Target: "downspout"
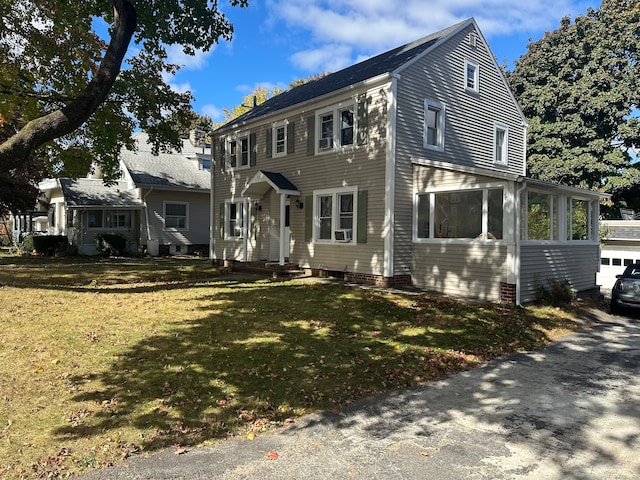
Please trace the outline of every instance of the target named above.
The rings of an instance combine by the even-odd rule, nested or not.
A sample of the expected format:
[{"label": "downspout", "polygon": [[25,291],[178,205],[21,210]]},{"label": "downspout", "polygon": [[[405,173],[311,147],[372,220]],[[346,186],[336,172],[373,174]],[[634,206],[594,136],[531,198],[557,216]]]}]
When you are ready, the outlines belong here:
[{"label": "downspout", "polygon": [[147,236],[147,240],[152,240],[150,232],[150,226],[148,212],[148,208],[146,200],[147,196],[153,191],[153,187],[150,187],[150,188],[147,193],[143,196],[143,203],[145,211],[145,220]]}]

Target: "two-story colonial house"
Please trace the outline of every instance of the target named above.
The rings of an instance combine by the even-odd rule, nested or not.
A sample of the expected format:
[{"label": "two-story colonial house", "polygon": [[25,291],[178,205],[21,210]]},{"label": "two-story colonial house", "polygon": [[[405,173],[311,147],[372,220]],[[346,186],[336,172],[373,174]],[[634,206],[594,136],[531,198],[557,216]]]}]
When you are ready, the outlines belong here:
[{"label": "two-story colonial house", "polygon": [[599,193],[532,180],[525,176],[526,121],[496,61],[474,19],[468,20],[278,95],[214,131],[211,256],[217,261],[292,263],[315,272],[338,272],[346,278],[386,285],[410,285],[451,295],[520,303],[534,299],[536,286],[545,285],[550,278],[569,282],[576,291],[593,290],[599,261],[598,230]]}]

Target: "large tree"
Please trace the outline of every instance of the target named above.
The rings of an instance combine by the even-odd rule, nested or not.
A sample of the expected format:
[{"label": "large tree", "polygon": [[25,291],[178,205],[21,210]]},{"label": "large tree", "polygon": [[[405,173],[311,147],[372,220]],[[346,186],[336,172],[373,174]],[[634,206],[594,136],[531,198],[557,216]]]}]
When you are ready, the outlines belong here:
[{"label": "large tree", "polygon": [[640,146],[640,123],[637,117],[637,109],[640,105],[640,4],[635,0],[603,0],[599,9],[588,9],[586,15],[578,16],[573,23],[567,18],[563,19],[559,28],[529,45],[527,53],[519,59],[513,72],[508,72],[509,82],[529,122],[529,131],[527,156],[528,174],[534,178],[618,194],[636,188],[640,181],[640,172],[635,163],[634,147]]},{"label": "large tree", "polygon": [[[191,122],[191,93],[176,93],[163,80],[181,67],[167,63],[169,45],[182,45],[184,52],[192,55],[198,50],[208,51],[220,38],[231,39],[233,26],[219,9],[216,0],[153,1],[145,0],[0,0],[0,212],[21,207],[30,195],[34,201],[34,183],[42,175],[79,175],[94,161],[112,180],[117,174],[117,154],[123,146],[131,146],[130,135],[136,127],[145,130],[156,148],[179,148],[179,126]],[[232,6],[247,6],[247,0],[228,0]],[[97,34],[104,24],[107,35]]]}]

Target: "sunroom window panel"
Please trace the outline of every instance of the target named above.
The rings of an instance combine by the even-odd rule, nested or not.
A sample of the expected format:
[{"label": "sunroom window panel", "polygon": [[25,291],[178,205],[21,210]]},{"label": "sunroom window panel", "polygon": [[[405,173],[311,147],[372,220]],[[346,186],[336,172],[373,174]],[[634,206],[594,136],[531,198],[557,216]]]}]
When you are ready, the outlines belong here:
[{"label": "sunroom window panel", "polygon": [[536,192],[528,192],[528,209],[526,218],[527,220],[528,233],[527,238],[530,240],[549,240],[552,221],[552,216],[550,195]]},{"label": "sunroom window panel", "polygon": [[503,239],[503,220],[504,216],[503,199],[503,189],[492,189],[488,191],[488,226],[487,239]]},{"label": "sunroom window panel", "polygon": [[589,206],[588,201],[576,199],[571,199],[571,206],[570,216],[571,231],[569,235],[569,240],[591,240]]},{"label": "sunroom window panel", "polygon": [[426,239],[430,237],[430,194],[423,194],[418,196],[417,207],[417,230],[416,234],[418,238]]},{"label": "sunroom window panel", "polygon": [[483,192],[481,191],[439,193],[435,195],[435,233],[438,238],[476,238],[482,234],[482,216]]}]

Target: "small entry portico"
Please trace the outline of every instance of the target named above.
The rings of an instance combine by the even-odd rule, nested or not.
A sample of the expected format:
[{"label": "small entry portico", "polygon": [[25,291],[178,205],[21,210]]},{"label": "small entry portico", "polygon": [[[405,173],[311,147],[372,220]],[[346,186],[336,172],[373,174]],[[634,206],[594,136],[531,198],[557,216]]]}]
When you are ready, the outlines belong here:
[{"label": "small entry portico", "polygon": [[280,265],[284,265],[289,254],[289,236],[287,232],[288,227],[285,220],[288,197],[292,195],[299,197],[300,193],[296,186],[281,173],[260,170],[256,174],[248,183],[242,192],[242,196],[257,200],[263,199],[268,192],[272,190],[279,196],[278,222],[279,226],[278,234],[279,250],[278,261]]}]

